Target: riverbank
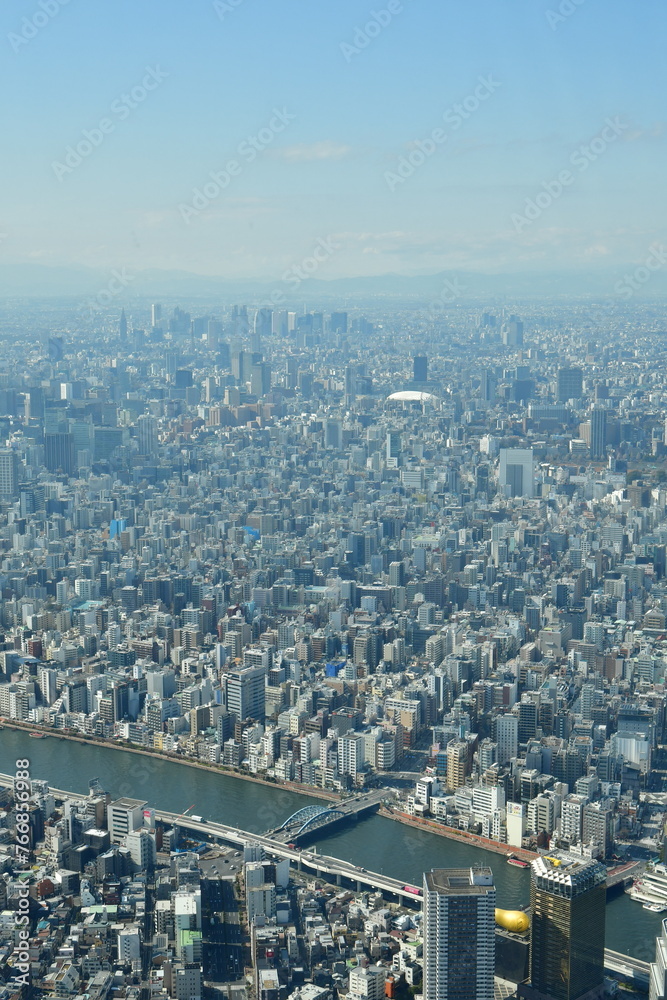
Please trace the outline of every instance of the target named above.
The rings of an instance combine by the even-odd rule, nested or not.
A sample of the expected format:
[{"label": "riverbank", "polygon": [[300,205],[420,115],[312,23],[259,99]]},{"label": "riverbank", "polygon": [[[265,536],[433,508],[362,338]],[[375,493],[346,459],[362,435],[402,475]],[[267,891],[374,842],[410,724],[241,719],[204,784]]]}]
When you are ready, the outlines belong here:
[{"label": "riverbank", "polygon": [[4,718],[1,723],[2,727],[13,729],[27,733],[38,732],[45,738],[57,740],[65,740],[122,751],[195,768],[214,774],[219,774],[266,786],[277,790],[285,789],[291,792],[331,802],[339,802],[342,798],[336,793],[309,785],[292,782],[271,781],[254,775],[221,765],[203,762],[179,755],[139,747],[130,743],[120,743],[99,737],[89,737],[82,734],[65,733],[61,730],[47,729],[35,724],[24,724],[15,720],[8,720]]},{"label": "riverbank", "polygon": [[531,861],[539,855],[531,851],[484,838],[480,836],[446,826],[435,821],[409,815],[398,810],[381,806],[379,810],[380,815],[408,826],[424,829],[431,833],[475,847],[508,857],[514,856],[527,862]]},{"label": "riverbank", "polygon": [[[213,772],[206,768],[186,769],[164,758],[140,759],[112,752],[110,748],[76,740],[54,744],[52,740],[29,738],[30,726],[0,732],[1,771],[12,773],[15,759],[31,758],[31,776],[45,780],[52,786],[88,796],[90,778],[97,776],[101,786],[117,797],[124,794],[147,802],[154,808],[179,815],[196,802],[192,810],[214,822],[258,834],[280,826],[284,820],[308,803],[308,798],[283,786],[233,780],[233,775]],[[377,813],[362,821],[320,831],[314,842],[319,852],[401,880],[402,884],[422,885],[424,871],[436,868],[468,868],[481,861],[492,866],[499,907],[519,910],[529,903],[530,872],[507,864],[504,855],[484,852],[470,838],[456,839],[442,835],[443,831],[408,820],[413,829],[396,827],[397,814],[391,820]],[[608,901],[606,913],[606,947],[648,962],[654,958],[656,936],[660,935],[663,915],[648,911],[621,891]]]}]

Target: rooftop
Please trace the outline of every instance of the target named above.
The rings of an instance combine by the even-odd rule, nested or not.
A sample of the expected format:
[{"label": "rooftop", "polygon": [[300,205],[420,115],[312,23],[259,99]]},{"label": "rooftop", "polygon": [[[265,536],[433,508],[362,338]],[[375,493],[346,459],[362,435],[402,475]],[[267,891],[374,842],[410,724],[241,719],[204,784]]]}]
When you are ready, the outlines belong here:
[{"label": "rooftop", "polygon": [[538,887],[559,895],[576,895],[605,883],[607,875],[605,867],[597,861],[576,856],[564,851],[558,851],[536,858],[532,863],[532,874]]},{"label": "rooftop", "polygon": [[478,868],[460,868],[434,869],[425,874],[426,890],[444,895],[459,895],[463,894],[478,895],[484,895],[493,884],[493,873],[491,867],[480,867]]}]

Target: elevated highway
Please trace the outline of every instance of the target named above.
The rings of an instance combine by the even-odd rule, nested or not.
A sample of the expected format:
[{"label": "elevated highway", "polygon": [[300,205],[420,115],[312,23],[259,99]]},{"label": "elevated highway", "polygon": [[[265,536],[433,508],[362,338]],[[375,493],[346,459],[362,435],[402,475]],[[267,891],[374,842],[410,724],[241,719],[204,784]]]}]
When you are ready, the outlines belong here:
[{"label": "elevated highway", "polygon": [[648,989],[650,976],[650,964],[609,949],[605,949],[605,970],[612,973],[616,979],[629,981],[641,988]]},{"label": "elevated highway", "polygon": [[[233,846],[238,849],[249,843],[257,843],[275,857],[287,859],[299,870],[322,878],[338,885],[352,887],[357,891],[376,891],[395,897],[404,905],[422,906],[422,890],[420,886],[412,885],[377,872],[372,872],[341,859],[291,847],[276,836],[274,831],[260,836],[229,825],[196,819],[172,812],[155,809],[155,817],[163,823],[189,831],[198,839],[206,838]],[[649,986],[650,964],[606,948],[605,953],[605,969],[619,979],[629,981],[644,989]],[[378,805],[384,795],[378,791],[377,796],[362,797],[357,800],[349,800],[348,805],[361,808],[350,810],[346,818]],[[61,799],[69,798],[84,802],[89,796],[49,787],[55,797]],[[0,773],[0,785],[13,787],[13,776]],[[623,865],[618,874],[620,878],[627,877],[627,870]]]},{"label": "elevated highway", "polygon": [[277,840],[272,834],[264,835],[252,834],[237,828],[222,824],[196,820],[165,811],[155,810],[155,817],[161,821],[190,831],[199,837],[204,836],[227,843],[239,848],[250,842],[258,844],[274,856],[287,859],[296,866],[298,870],[321,876],[338,885],[351,885],[358,891],[379,891],[396,897],[406,904],[421,905],[421,888],[376,872],[370,872],[361,867],[340,859],[305,850],[299,850]]},{"label": "elevated highway", "polygon": [[[189,831],[199,840],[206,838],[233,846],[238,849],[249,843],[257,843],[274,856],[288,859],[297,869],[340,885],[352,886],[356,891],[380,891],[394,896],[407,904],[421,905],[421,887],[406,884],[383,874],[370,872],[349,862],[332,857],[291,847],[272,832],[263,835],[251,833],[228,825],[197,819],[173,812],[155,809],[155,818],[163,823]],[[350,806],[344,818],[348,820],[363,812],[375,810],[386,793],[378,791],[366,796],[362,795],[343,804]],[[85,801],[88,796],[48,786],[56,798]],[[0,773],[0,785],[13,786],[13,776]],[[288,838],[289,843],[296,842]]]}]

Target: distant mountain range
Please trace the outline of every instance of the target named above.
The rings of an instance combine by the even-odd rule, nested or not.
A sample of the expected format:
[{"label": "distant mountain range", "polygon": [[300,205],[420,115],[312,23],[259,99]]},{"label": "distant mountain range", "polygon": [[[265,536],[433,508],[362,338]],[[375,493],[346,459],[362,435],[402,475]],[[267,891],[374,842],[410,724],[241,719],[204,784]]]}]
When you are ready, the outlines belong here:
[{"label": "distant mountain range", "polygon": [[[119,306],[141,299],[174,301],[180,298],[186,306],[188,299],[227,302],[244,302],[255,305],[268,304],[275,290],[285,293],[284,307],[296,308],[305,302],[347,306],[377,303],[379,299],[426,304],[440,300],[445,304],[487,301],[558,298],[616,298],[615,284],[623,278],[624,270],[578,270],[555,272],[524,271],[520,273],[484,274],[470,271],[444,272],[438,274],[410,276],[395,274],[327,280],[307,279],[297,289],[283,284],[279,279],[231,280],[182,271],[150,269],[138,271],[127,268],[125,274],[131,276],[124,291],[114,297]],[[106,289],[113,275],[112,271],[73,266],[50,266],[29,263],[0,266],[0,298],[46,298],[87,299]],[[667,296],[667,270],[655,270],[637,297],[657,299]]]}]

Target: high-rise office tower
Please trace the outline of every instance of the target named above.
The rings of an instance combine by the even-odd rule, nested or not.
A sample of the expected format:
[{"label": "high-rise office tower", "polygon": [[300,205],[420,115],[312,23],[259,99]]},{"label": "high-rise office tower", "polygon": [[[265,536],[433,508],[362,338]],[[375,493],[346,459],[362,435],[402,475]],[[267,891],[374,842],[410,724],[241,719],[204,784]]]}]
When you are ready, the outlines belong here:
[{"label": "high-rise office tower", "polygon": [[299,348],[304,348],[308,346],[312,346],[313,322],[313,317],[311,313],[306,313],[297,317],[296,322],[296,346]]},{"label": "high-rise office tower", "polygon": [[575,367],[567,367],[558,369],[557,382],[557,397],[559,402],[566,402],[570,399],[577,399],[581,398],[583,389],[583,374],[582,369]]},{"label": "high-rise office tower", "polygon": [[259,397],[267,395],[271,390],[271,376],[272,374],[270,362],[263,361],[252,366],[250,371],[251,391],[252,394]]},{"label": "high-rise office tower", "polygon": [[33,419],[40,420],[44,420],[44,411],[45,407],[44,394],[44,390],[40,387],[32,387],[25,392],[24,412],[26,421]]},{"label": "high-rise office tower", "polygon": [[299,371],[299,359],[295,356],[288,356],[286,363],[286,384],[287,388],[293,389],[297,388]]},{"label": "high-rise office tower", "polygon": [[274,310],[272,318],[272,333],[281,336],[287,336],[289,329],[289,315],[287,310]]},{"label": "high-rise office tower", "polygon": [[157,450],[157,421],[151,414],[142,414],[137,419],[137,435],[139,450],[139,454],[148,457],[154,457]]},{"label": "high-rise office tower", "polygon": [[353,364],[347,364],[345,371],[345,399],[346,405],[352,402],[356,399],[357,389],[357,367]]},{"label": "high-rise office tower", "polygon": [[67,475],[73,475],[75,467],[75,458],[74,439],[72,433],[46,433],[44,437],[45,457],[46,468],[51,472],[61,472]]},{"label": "high-rise office tower", "polygon": [[517,756],[519,743],[518,734],[519,721],[518,716],[508,713],[497,717],[496,722],[497,759],[500,764],[504,764]]},{"label": "high-rise office tower", "polygon": [[243,337],[249,333],[249,323],[247,306],[234,306],[232,310],[231,320],[232,336]]},{"label": "high-rise office tower", "polygon": [[219,348],[223,335],[223,325],[221,321],[214,319],[210,319],[207,324],[206,339],[207,347],[212,350],[217,351]]},{"label": "high-rise office tower", "polygon": [[523,345],[524,324],[517,316],[512,315],[502,324],[501,331],[503,344],[506,346],[514,347]]},{"label": "high-rise office tower", "polygon": [[119,336],[121,341],[127,341],[128,326],[125,311],[123,307],[121,314],[119,325]]},{"label": "high-rise office tower", "polygon": [[537,704],[526,694],[524,694],[518,706],[519,713],[518,718],[518,735],[519,743],[525,743],[536,735],[537,721]]},{"label": "high-rise office tower", "polygon": [[298,375],[297,384],[298,389],[303,398],[308,399],[312,397],[314,377],[312,372],[308,372],[300,371]]},{"label": "high-rise office tower", "polygon": [[19,477],[19,462],[17,453],[11,449],[0,449],[0,496],[4,498],[14,498],[18,495]]},{"label": "high-rise office tower", "polygon": [[413,381],[417,383],[426,383],[428,380],[428,358],[425,356],[413,356]]},{"label": "high-rise office tower", "polygon": [[495,893],[492,870],[486,866],[468,869],[436,869],[424,874],[423,931],[424,1000],[493,1000],[494,991],[495,937]]},{"label": "high-rise office tower", "polygon": [[324,442],[326,448],[342,449],[342,444],[343,424],[342,420],[330,419],[326,421],[324,429]]},{"label": "high-rise office tower", "polygon": [[50,362],[54,364],[60,363],[64,358],[64,342],[63,337],[57,336],[48,336],[48,357]]},{"label": "high-rise office tower", "polygon": [[597,861],[561,852],[549,854],[532,861],[531,884],[532,920],[530,954],[530,990],[525,991],[525,997],[537,996],[551,1000],[592,1000],[601,995],[604,982],[604,956],[607,870]]},{"label": "high-rise office tower", "polygon": [[172,381],[178,368],[180,358],[180,354],[178,350],[172,348],[165,351],[164,369],[168,377],[169,377]]},{"label": "high-rise office tower", "polygon": [[20,508],[21,516],[25,517],[36,513],[45,511],[45,489],[43,485],[35,484],[23,486],[20,491]]},{"label": "high-rise office tower", "polygon": [[162,323],[162,306],[159,304],[152,304],[151,309],[151,324],[152,328],[160,328]]},{"label": "high-rise office tower", "polygon": [[399,431],[388,431],[386,437],[386,460],[387,468],[397,468],[400,463],[401,453],[401,435]]},{"label": "high-rise office tower", "polygon": [[590,455],[592,459],[597,459],[604,458],[606,447],[606,410],[600,407],[594,407],[591,409],[590,424]]},{"label": "high-rise office tower", "polygon": [[265,689],[267,670],[265,666],[250,666],[233,670],[223,676],[223,698],[225,708],[241,722],[251,718],[263,723],[265,712]]},{"label": "high-rise office tower", "polygon": [[446,780],[448,789],[453,791],[464,786],[466,781],[466,777],[470,772],[470,746],[466,740],[452,740],[447,746],[446,754],[447,766],[447,775]]},{"label": "high-rise office tower", "polygon": [[500,449],[499,483],[502,491],[510,497],[530,497],[534,496],[533,449]]},{"label": "high-rise office tower", "polygon": [[240,382],[244,382],[249,378],[252,361],[252,356],[250,352],[241,349],[237,349],[232,352],[231,361],[231,369],[233,377]]},{"label": "high-rise office tower", "polygon": [[497,381],[494,373],[486,369],[481,375],[480,392],[481,397],[484,401],[493,402],[496,397],[496,385]]},{"label": "high-rise office tower", "polygon": [[348,327],[348,316],[347,312],[332,312],[330,320],[330,326],[331,332],[347,333]]},{"label": "high-rise office tower", "polygon": [[270,336],[273,324],[273,310],[269,308],[261,308],[256,311],[254,322],[254,332],[257,337],[261,338]]}]

